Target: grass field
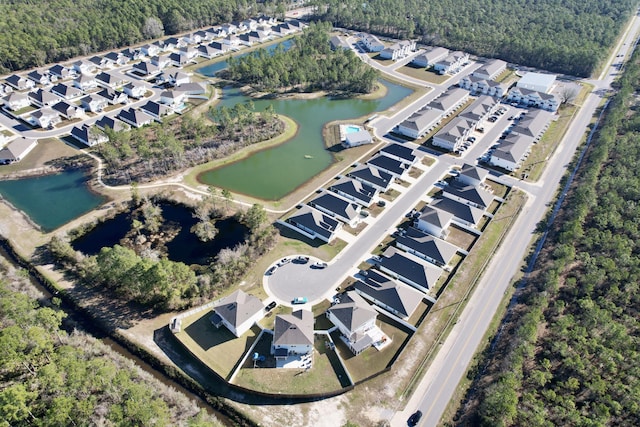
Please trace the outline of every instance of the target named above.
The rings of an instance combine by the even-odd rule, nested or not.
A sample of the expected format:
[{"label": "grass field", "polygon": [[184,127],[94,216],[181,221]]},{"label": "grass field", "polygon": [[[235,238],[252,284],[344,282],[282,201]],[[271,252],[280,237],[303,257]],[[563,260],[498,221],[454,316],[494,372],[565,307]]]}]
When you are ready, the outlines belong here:
[{"label": "grass field", "polygon": [[451,77],[448,75],[441,75],[423,67],[416,67],[410,64],[404,66],[395,70],[410,77],[411,77],[435,84],[441,84],[447,81]]}]

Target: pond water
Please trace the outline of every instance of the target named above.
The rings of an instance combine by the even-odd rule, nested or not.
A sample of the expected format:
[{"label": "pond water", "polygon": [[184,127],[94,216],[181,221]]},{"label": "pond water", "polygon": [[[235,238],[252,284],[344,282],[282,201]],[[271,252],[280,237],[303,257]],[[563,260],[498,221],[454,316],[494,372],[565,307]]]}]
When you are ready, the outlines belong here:
[{"label": "pond water", "polygon": [[[227,60],[214,63],[198,69],[196,71],[201,74],[208,77],[214,77],[220,71],[227,68]],[[294,43],[292,39],[289,39],[261,48],[265,50],[270,54],[274,52],[278,46],[282,46],[285,51],[290,49]],[[234,56],[237,58],[243,57],[252,53],[253,51]]]},{"label": "pond water", "polygon": [[105,197],[90,191],[87,185],[88,178],[84,172],[79,170],[69,170],[59,174],[5,181],[0,181],[0,194],[15,207],[21,210],[27,215],[47,233],[80,216],[94,209],[106,201]]},{"label": "pond water", "polygon": [[[333,154],[326,148],[322,135],[322,128],[327,122],[365,116],[373,112],[386,110],[412,93],[411,89],[385,81],[380,81],[388,88],[386,96],[375,100],[319,98],[307,100],[296,99],[270,100],[253,100],[257,111],[261,111],[271,104],[276,112],[294,119],[299,125],[298,133],[290,140],[280,145],[257,152],[246,158],[225,166],[204,172],[198,176],[198,180],[205,184],[228,189],[234,192],[265,200],[278,200],[297,188],[331,165],[334,160]],[[237,103],[250,100],[234,88],[225,88],[219,105],[231,107]]]},{"label": "pond water", "polygon": [[[192,226],[196,224],[197,220],[192,214],[192,210],[182,205],[177,205],[161,201],[162,216],[166,222],[172,222],[180,225],[180,231],[173,239],[166,244],[169,260],[183,262],[190,265],[194,264],[207,265],[223,249],[233,247],[246,240],[249,232],[248,228],[232,217],[217,221],[216,226],[218,234],[214,240],[209,242],[201,242],[190,230]],[[129,230],[131,226],[131,218],[129,212],[117,214],[114,218],[97,225],[94,229],[72,242],[73,248],[89,255],[96,255],[102,247],[111,247],[119,243]]]}]

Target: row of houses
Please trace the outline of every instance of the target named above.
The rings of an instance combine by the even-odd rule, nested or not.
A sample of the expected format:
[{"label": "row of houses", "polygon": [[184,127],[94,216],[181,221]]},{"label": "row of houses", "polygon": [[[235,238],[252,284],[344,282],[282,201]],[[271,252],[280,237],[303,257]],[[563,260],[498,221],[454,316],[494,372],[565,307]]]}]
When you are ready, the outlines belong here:
[{"label": "row of houses", "polygon": [[379,52],[380,58],[384,59],[388,59],[396,61],[406,57],[416,50],[416,40],[404,40],[393,44],[389,46],[385,46],[376,36],[369,34],[363,34],[360,40],[362,44],[368,52]]},{"label": "row of houses", "polygon": [[491,165],[511,171],[517,170],[530,152],[532,145],[538,142],[548,127],[554,115],[549,111],[539,110],[531,110],[522,117],[515,126],[511,129],[506,137],[500,141],[499,145],[492,153],[489,159]]},{"label": "row of houses", "polygon": [[398,144],[388,144],[376,153],[366,164],[358,165],[343,176],[336,177],[336,181],[325,190],[321,190],[320,194],[301,207],[284,221],[283,224],[294,229],[308,238],[313,239],[317,238],[326,242],[332,241],[345,224],[352,226],[356,225],[361,218],[362,209],[370,207],[379,193],[388,190],[394,179],[403,176],[410,167],[417,159],[412,149]]},{"label": "row of houses", "polygon": [[437,98],[432,101],[418,110],[398,125],[395,131],[410,138],[417,139],[422,137],[437,127],[443,119],[449,116],[462,105],[466,102],[469,96],[468,92],[460,88],[450,87]]}]

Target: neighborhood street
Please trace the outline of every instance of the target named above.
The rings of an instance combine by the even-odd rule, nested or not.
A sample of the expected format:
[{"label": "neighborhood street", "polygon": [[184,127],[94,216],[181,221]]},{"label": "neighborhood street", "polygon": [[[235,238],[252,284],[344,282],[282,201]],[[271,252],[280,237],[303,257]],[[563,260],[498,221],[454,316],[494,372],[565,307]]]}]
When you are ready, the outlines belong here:
[{"label": "neighborhood street", "polygon": [[602,94],[606,91],[619,71],[614,64],[630,55],[629,47],[634,47],[640,23],[636,15],[623,38],[622,46],[612,55],[612,59],[608,65],[608,72],[597,80],[589,80],[595,87],[576,116],[565,137],[549,162],[539,184],[517,184],[529,192],[529,199],[527,205],[503,243],[471,297],[467,306],[446,340],[442,344],[440,350],[403,410],[396,413],[392,420],[392,426],[406,426],[408,417],[418,409],[422,411],[423,415],[419,425],[429,427],[438,425],[441,417],[454,393],[461,378],[465,374],[475,352],[482,340],[504,293],[522,264],[524,256],[530,247],[536,225],[544,216],[548,208],[548,203],[553,201],[560,181],[565,171],[584,135],[597,108],[602,101]]}]

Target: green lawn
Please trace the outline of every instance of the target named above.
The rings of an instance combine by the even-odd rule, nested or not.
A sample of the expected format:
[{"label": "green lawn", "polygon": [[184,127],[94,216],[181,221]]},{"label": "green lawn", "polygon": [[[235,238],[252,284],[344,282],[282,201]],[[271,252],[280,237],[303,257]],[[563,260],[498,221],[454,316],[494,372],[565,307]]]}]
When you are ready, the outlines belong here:
[{"label": "green lawn", "polygon": [[337,352],[342,359],[354,382],[358,382],[384,370],[389,364],[392,359],[398,352],[411,333],[391,323],[389,319],[379,315],[378,317],[377,324],[393,342],[380,351],[376,350],[373,346],[367,349],[358,355],[354,355],[340,338],[340,334],[338,330],[332,334],[332,338],[336,346]]},{"label": "green lawn", "polygon": [[447,75],[441,75],[423,67],[416,67],[410,64],[404,66],[397,69],[397,71],[408,76],[428,82],[436,84],[441,84],[448,80],[451,77]]},{"label": "green lawn", "polygon": [[275,358],[271,357],[269,353],[272,338],[272,334],[264,334],[260,341],[256,346],[255,351],[263,355],[267,356],[265,362],[259,362],[257,367],[253,369],[253,360],[248,359],[238,373],[234,380],[235,384],[255,390],[272,393],[305,394],[329,392],[341,389],[342,386],[325,348],[325,336],[316,336],[312,367],[309,371],[293,368],[275,368]]},{"label": "green lawn", "polygon": [[190,352],[222,377],[228,379],[234,368],[255,340],[260,332],[260,328],[255,325],[241,337],[237,338],[230,331],[224,327],[217,328],[210,323],[209,318],[212,313],[210,309],[182,319],[182,332],[177,333],[176,336]]}]

